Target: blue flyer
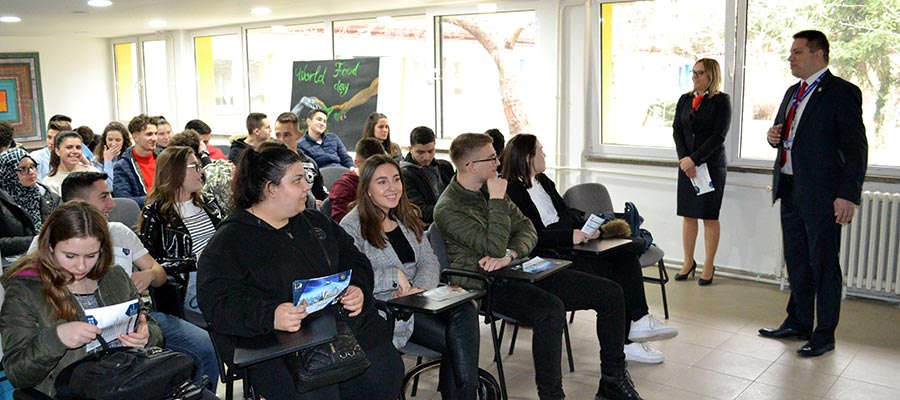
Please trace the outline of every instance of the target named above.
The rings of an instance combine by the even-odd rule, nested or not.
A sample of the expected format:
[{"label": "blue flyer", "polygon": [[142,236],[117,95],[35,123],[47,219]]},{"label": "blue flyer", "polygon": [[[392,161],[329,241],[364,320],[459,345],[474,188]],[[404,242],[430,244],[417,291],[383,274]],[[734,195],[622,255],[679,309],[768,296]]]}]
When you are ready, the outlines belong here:
[{"label": "blue flyer", "polygon": [[307,303],[307,313],[312,314],[332,304],[336,303],[345,292],[350,282],[352,271],[347,270],[342,272],[327,276],[317,278],[296,280],[292,282],[293,294],[293,303],[296,307],[305,300]]}]

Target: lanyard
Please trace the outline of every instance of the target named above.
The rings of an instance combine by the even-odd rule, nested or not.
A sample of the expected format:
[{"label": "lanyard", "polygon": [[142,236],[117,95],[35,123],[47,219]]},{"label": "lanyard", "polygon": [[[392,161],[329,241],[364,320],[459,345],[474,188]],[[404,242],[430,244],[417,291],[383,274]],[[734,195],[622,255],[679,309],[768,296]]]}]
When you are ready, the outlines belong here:
[{"label": "lanyard", "polygon": [[819,83],[824,75],[823,73],[811,84],[807,88],[803,95],[798,97],[800,86],[796,89],[792,96],[792,102],[790,107],[796,114],[796,110],[801,102],[808,96],[812,93],[814,89]]}]

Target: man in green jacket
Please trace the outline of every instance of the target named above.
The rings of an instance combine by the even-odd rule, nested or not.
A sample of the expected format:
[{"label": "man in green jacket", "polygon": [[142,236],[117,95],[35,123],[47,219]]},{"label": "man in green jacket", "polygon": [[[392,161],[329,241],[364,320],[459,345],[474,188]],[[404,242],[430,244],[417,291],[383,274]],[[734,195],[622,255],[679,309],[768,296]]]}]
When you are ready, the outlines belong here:
[{"label": "man in green jacket", "polygon": [[[495,311],[534,327],[532,346],[539,399],[563,399],[561,364],[561,339],[567,311],[591,309],[597,311],[596,330],[600,344],[601,376],[596,399],[640,399],[627,372],[623,350],[625,329],[624,302],[621,287],[609,280],[578,271],[565,270],[532,284],[522,281],[501,281],[490,288]],[[507,182],[496,175],[498,160],[489,135],[468,133],[459,135],[451,144],[450,157],[458,172],[436,204],[434,214],[436,224],[445,242],[451,267],[458,269],[489,272],[505,267],[516,257],[529,254],[537,241],[536,231],[530,222],[505,195]],[[460,279],[459,284],[465,287],[479,287],[477,281]]]}]

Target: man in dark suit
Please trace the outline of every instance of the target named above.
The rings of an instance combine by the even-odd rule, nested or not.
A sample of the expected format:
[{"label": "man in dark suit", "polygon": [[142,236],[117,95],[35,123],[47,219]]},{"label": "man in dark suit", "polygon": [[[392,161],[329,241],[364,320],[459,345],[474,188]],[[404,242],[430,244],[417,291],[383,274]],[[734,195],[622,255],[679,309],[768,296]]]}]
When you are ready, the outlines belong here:
[{"label": "man in dark suit", "polygon": [[802,80],[787,90],[772,128],[768,130],[767,139],[770,145],[779,149],[774,168],[773,201],[781,198],[781,218],[784,251],[791,287],[791,294],[787,307],[787,317],[779,328],[765,328],[758,330],[761,336],[773,338],[796,338],[809,341],[796,351],[802,356],[818,356],[834,349],[834,333],[839,320],[842,278],[838,257],[841,225],[851,222],[858,203],[866,170],[868,146],[862,119],[861,93],[858,87],[834,75],[828,70],[829,46],[826,36],[820,31],[801,31],[793,36],[789,59],[792,74]]}]

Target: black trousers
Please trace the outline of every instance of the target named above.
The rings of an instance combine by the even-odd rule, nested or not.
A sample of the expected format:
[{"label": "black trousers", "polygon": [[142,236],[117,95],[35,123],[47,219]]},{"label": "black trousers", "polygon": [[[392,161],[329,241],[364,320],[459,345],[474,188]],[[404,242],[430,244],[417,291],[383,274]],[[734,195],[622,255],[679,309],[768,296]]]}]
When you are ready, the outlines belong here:
[{"label": "black trousers", "polygon": [[442,394],[442,399],[457,400],[475,399],[478,382],[478,359],[480,343],[479,320],[474,302],[469,302],[453,308],[436,315],[415,313],[414,328],[410,341],[442,353],[439,377],[439,390]]},{"label": "black trousers", "polygon": [[[640,319],[649,313],[639,256],[643,250],[643,243],[639,241],[626,245],[607,254],[597,256],[578,254],[573,258],[573,269],[602,277],[613,281],[622,287],[625,305],[626,320],[625,333],[629,332],[631,323]],[[630,343],[626,338],[626,343]]]},{"label": "black trousers", "polygon": [[404,370],[404,366],[400,356],[390,341],[384,341],[371,348],[364,349],[371,366],[361,375],[339,384],[322,388],[302,394],[296,392],[289,372],[282,358],[278,358],[249,367],[247,371],[251,383],[254,389],[268,399],[289,400],[331,400],[338,399],[379,400],[394,400],[399,396]]},{"label": "black trousers", "polygon": [[[794,204],[793,181],[783,175],[781,181],[781,219],[784,249],[791,289],[790,299],[786,309],[788,315],[781,326],[797,329],[803,332],[812,332],[812,342],[818,344],[823,344],[834,341],[834,333],[838,323],[840,311],[842,276],[839,260],[840,234],[841,226],[835,222],[834,214],[816,214],[800,212]],[[814,330],[814,316],[816,321]]]},{"label": "black trousers", "polygon": [[600,346],[601,373],[609,375],[622,371],[626,366],[623,350],[625,335],[625,313],[621,287],[612,281],[579,271],[567,269],[533,284],[519,281],[500,281],[492,288],[493,310],[533,327],[532,350],[537,388],[540,399],[560,399],[565,397],[562,386],[562,372],[561,365],[563,328],[566,323],[566,312],[573,310],[593,310],[597,313],[596,332]]}]

